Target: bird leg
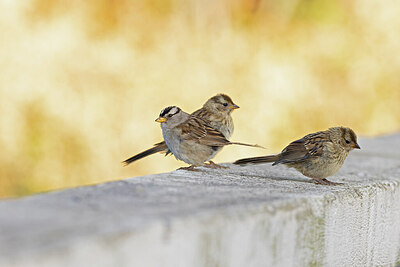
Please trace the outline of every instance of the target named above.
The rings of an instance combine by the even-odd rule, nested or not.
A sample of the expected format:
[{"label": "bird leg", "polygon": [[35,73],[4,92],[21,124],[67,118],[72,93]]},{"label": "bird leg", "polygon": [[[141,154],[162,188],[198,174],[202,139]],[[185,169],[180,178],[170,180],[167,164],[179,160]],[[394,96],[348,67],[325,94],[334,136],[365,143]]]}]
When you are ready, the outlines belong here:
[{"label": "bird leg", "polygon": [[176,170],[180,170],[195,171],[199,171],[199,170],[194,168],[197,166],[193,165],[191,165],[187,167],[181,167]]},{"label": "bird leg", "polygon": [[226,169],[229,167],[222,166],[217,164],[210,160],[209,163],[205,163],[205,167],[216,169]]},{"label": "bird leg", "polygon": [[312,178],[314,182],[314,183],[324,185],[341,185],[344,183],[340,183],[332,182],[324,178],[320,179],[322,178]]}]

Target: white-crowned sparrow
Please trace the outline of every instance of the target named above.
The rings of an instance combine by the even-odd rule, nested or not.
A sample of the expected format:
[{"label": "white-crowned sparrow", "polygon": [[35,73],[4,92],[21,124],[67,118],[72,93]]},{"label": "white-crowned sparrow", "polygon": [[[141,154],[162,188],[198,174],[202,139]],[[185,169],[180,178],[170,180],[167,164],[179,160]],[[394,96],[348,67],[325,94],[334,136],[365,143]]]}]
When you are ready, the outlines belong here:
[{"label": "white-crowned sparrow", "polygon": [[[202,108],[199,109],[192,113],[192,115],[202,118],[208,125],[220,132],[224,135],[226,139],[229,139],[233,132],[234,128],[233,121],[231,115],[233,110],[240,107],[234,104],[231,98],[225,94],[217,94],[206,101]],[[127,165],[133,162],[148,156],[159,152],[164,153],[167,155],[171,152],[166,145],[165,141],[161,141],[163,142],[156,143],[153,147],[142,152],[128,159],[123,162]],[[168,113],[168,109],[173,107],[169,107],[163,110]],[[221,148],[221,147],[217,148],[217,153]],[[184,116],[189,116],[186,112]],[[214,164],[211,161],[210,164]]]},{"label": "white-crowned sparrow", "polygon": [[339,184],[327,180],[324,178],[334,175],[342,166],[349,152],[354,149],[361,149],[357,142],[357,137],[352,129],[344,127],[332,127],[327,130],[309,134],[300,139],[293,142],[283,149],[281,153],[274,155],[241,159],[233,163],[241,165],[250,163],[255,164],[273,162],[272,165],[283,164],[296,169],[304,175],[311,178],[318,184],[331,185]]},{"label": "white-crowned sparrow", "polygon": [[[175,106],[170,106],[162,110],[158,119],[155,120],[158,122],[163,122],[163,118],[169,117],[169,122],[161,123],[161,127],[163,131],[164,136],[164,129],[169,125],[173,127],[187,120],[190,115],[179,108]],[[164,155],[168,155],[172,152],[168,148],[166,143],[163,141],[158,143],[157,143],[151,148],[131,157],[123,162],[126,165],[143,158],[156,153],[160,152],[166,154]]]},{"label": "white-crowned sparrow", "polygon": [[[218,165],[211,161],[218,151],[224,146],[233,144],[246,146],[259,147],[258,145],[252,145],[236,142],[231,142],[225,138],[223,134],[217,130],[209,126],[205,120],[194,115],[189,115],[176,106],[164,108],[156,120],[156,121],[161,123],[162,132],[164,140],[170,152],[179,160],[181,160],[192,165],[180,169],[194,170],[194,167],[201,166],[216,168],[223,168],[222,166]],[[203,162],[209,161],[211,162],[207,164]]]}]

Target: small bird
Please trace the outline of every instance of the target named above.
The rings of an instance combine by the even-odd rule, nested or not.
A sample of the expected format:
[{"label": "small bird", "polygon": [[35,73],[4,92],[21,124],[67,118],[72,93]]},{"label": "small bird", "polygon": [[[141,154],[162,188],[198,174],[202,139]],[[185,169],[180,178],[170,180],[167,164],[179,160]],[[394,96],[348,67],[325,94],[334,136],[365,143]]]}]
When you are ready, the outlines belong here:
[{"label": "small bird", "polygon": [[[199,109],[192,113],[192,115],[200,118],[206,122],[210,126],[216,130],[222,133],[227,140],[229,140],[233,132],[234,128],[233,121],[231,115],[232,111],[239,108],[239,106],[233,103],[232,99],[228,95],[224,94],[217,94],[206,101],[202,108]],[[156,143],[153,147],[142,152],[122,162],[126,165],[143,158],[148,156],[159,152],[164,153],[167,155],[171,153],[166,144],[164,140],[163,142]],[[188,117],[180,122],[182,122],[188,118],[189,114],[185,113]],[[223,147],[219,147],[217,152]],[[182,115],[178,116],[182,119]],[[210,164],[214,164],[211,160]],[[166,108],[165,111],[169,111]]]},{"label": "small bird", "polygon": [[[182,123],[188,119],[190,115],[179,108],[175,106],[171,106],[162,110],[160,114],[159,118],[156,119],[156,122],[160,122],[162,130],[167,124],[162,123],[167,121],[166,117],[170,118],[168,124],[173,127]],[[161,141],[163,142],[156,143],[153,147],[142,152],[127,159],[123,162],[126,166],[133,162],[148,156],[159,152],[161,153],[165,153],[165,157],[171,153],[165,141]]]},{"label": "small bird", "polygon": [[313,179],[317,184],[330,185],[336,185],[341,183],[334,183],[325,178],[335,174],[340,169],[349,153],[352,149],[361,149],[357,142],[357,137],[352,129],[344,127],[332,127],[327,130],[309,134],[298,140],[292,142],[277,155],[273,155],[250,158],[240,159],[234,162],[234,164],[242,165],[250,163],[255,164],[273,162],[272,166],[279,164],[284,164],[288,167],[294,168],[306,176]]},{"label": "small bird", "polygon": [[224,135],[226,139],[230,139],[231,135],[232,135],[234,130],[234,126],[233,121],[231,115],[232,111],[239,108],[239,106],[235,104],[229,96],[225,94],[217,94],[206,101],[202,108],[199,109],[191,114],[195,116],[201,118],[209,124],[213,128],[220,132]]},{"label": "small bird", "polygon": [[[181,160],[191,165],[192,166],[180,168],[186,170],[196,170],[193,168],[200,166],[215,168],[226,168],[212,162],[211,160],[222,147],[228,145],[242,145],[247,146],[258,147],[260,146],[236,142],[229,142],[222,133],[211,127],[201,118],[183,112],[179,107],[171,106],[162,110],[156,121],[161,123],[163,137],[170,152],[179,160]],[[203,162],[210,161],[210,163],[205,163]]]}]

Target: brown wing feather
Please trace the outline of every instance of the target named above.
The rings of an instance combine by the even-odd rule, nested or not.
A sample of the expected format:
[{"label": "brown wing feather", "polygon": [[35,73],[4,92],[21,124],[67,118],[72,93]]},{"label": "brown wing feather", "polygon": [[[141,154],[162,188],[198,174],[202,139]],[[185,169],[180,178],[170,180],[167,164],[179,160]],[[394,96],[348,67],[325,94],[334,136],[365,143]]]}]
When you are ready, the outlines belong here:
[{"label": "brown wing feather", "polygon": [[308,159],[308,158],[322,155],[323,151],[324,143],[328,141],[327,137],[325,132],[316,132],[318,133],[313,133],[306,136],[289,144],[281,153],[279,158],[273,165],[284,163],[292,163],[302,161]]},{"label": "brown wing feather", "polygon": [[258,147],[263,148],[262,146],[243,143],[237,142],[231,142],[225,138],[225,136],[219,131],[215,129],[210,126],[202,119],[198,117],[192,115],[188,120],[181,124],[176,127],[181,130],[182,137],[186,140],[192,140],[200,144],[215,147],[221,147],[227,145],[240,145],[254,147]]},{"label": "brown wing feather", "polygon": [[223,146],[231,144],[231,142],[225,138],[223,134],[209,126],[200,118],[192,116],[185,122],[178,126],[181,129],[183,138],[186,140],[194,140],[200,144],[212,146]]}]

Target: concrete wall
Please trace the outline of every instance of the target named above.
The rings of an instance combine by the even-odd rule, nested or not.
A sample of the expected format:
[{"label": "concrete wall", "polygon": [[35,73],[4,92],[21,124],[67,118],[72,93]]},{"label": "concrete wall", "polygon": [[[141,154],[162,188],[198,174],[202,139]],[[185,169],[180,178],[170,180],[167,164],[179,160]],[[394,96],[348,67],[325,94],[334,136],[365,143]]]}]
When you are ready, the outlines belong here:
[{"label": "concrete wall", "polygon": [[363,150],[352,152],[340,172],[331,179],[346,183],[335,187],[316,185],[295,171],[281,166],[262,165],[243,167],[229,165],[229,170],[213,170],[205,169],[201,172],[178,171],[44,194],[13,200],[0,201],[0,266],[195,266],[394,266],[400,262],[400,134],[373,139],[364,139],[359,142]]}]

